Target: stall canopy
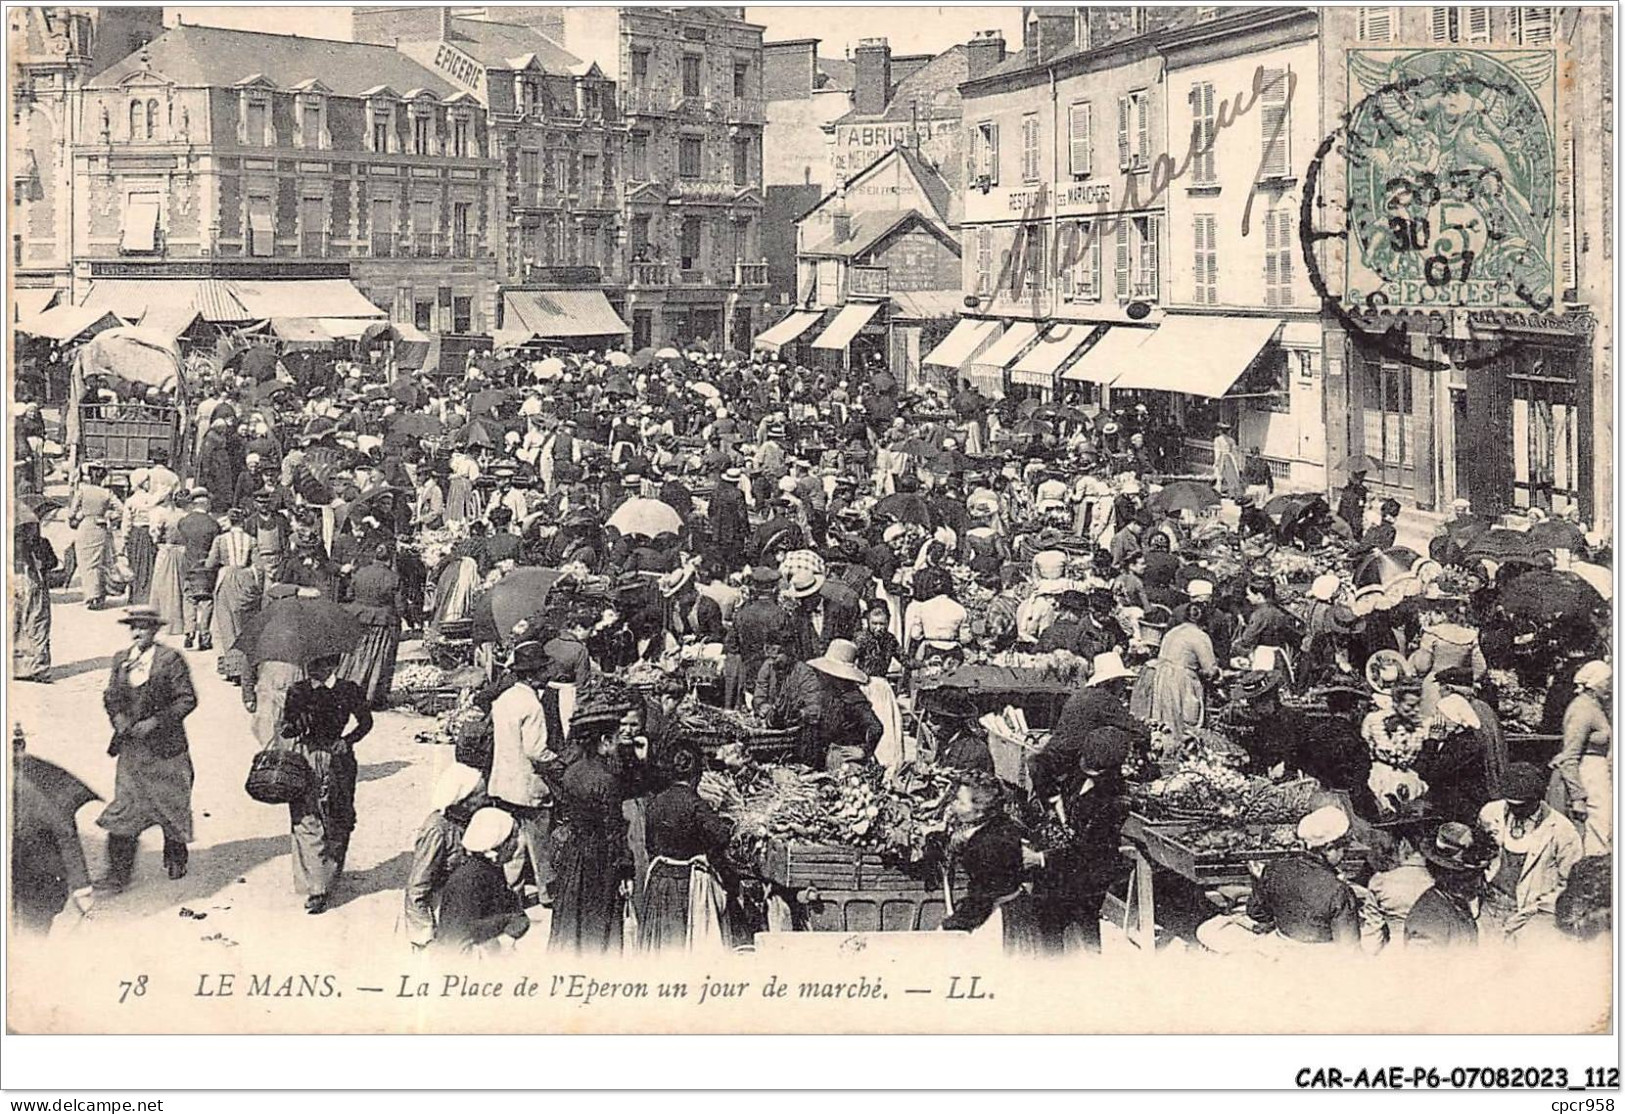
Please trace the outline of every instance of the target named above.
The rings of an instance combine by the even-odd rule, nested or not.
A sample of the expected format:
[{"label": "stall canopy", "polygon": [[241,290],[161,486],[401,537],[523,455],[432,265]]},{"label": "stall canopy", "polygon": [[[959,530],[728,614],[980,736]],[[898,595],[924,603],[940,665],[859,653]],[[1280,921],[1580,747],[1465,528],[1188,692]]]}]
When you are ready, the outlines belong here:
[{"label": "stall canopy", "polygon": [[628,336],[631,330],[612,307],[602,292],[597,290],[559,290],[555,291],[509,291],[504,294],[504,316],[503,335],[526,333],[525,339],[566,339],[579,337]]},{"label": "stall canopy", "polygon": [[189,331],[202,315],[194,306],[189,304],[182,306],[151,306],[139,320],[142,329],[174,338],[178,338]]},{"label": "stall canopy", "polygon": [[996,340],[1002,334],[1002,327],[997,320],[987,319],[962,318],[953,329],[923,360],[924,364],[958,369]]},{"label": "stall canopy", "polygon": [[353,283],[345,279],[319,279],[258,282],[231,281],[231,289],[251,319],[273,319],[287,317],[365,319],[387,319],[387,313],[370,302]]},{"label": "stall canopy", "polygon": [[1012,322],[1003,335],[974,360],[975,365],[1001,369],[1008,367],[1038,336],[1039,325],[1031,321],[1017,320]]},{"label": "stall canopy", "polygon": [[[270,320],[271,332],[280,339],[291,344],[318,346],[326,346],[332,343],[334,336],[325,329],[320,321],[311,318],[299,317],[277,317]],[[365,327],[362,323],[357,323],[361,327]],[[360,330],[358,326],[357,336]]]},{"label": "stall canopy", "polygon": [[153,310],[176,311],[192,306],[209,323],[239,323],[254,320],[256,315],[245,309],[226,280],[215,279],[96,279],[81,301],[83,305],[111,311],[128,320],[142,320]]},{"label": "stall canopy", "polygon": [[755,340],[755,347],[776,354],[783,346],[796,340],[821,318],[822,312],[804,311],[796,311],[762,332]]},{"label": "stall canopy", "polygon": [[1222,398],[1275,335],[1283,323],[1277,318],[1191,316],[1168,316],[1112,386],[1117,389],[1166,391],[1210,398]]},{"label": "stall canopy", "polygon": [[369,329],[381,323],[376,319],[319,317],[312,320],[315,326],[332,339],[351,341],[361,340]]},{"label": "stall canopy", "polygon": [[873,318],[880,308],[879,302],[854,303],[843,306],[820,336],[812,342],[812,348],[839,351],[845,349],[868,322]]},{"label": "stall canopy", "polygon": [[63,304],[56,306],[41,313],[19,326],[22,331],[63,343],[124,324],[117,315],[109,311],[90,307]]},{"label": "stall canopy", "polygon": [[1110,385],[1138,359],[1139,350],[1153,334],[1153,329],[1111,327],[1062,374],[1062,380],[1091,382],[1102,385]]},{"label": "stall canopy", "polygon": [[1064,323],[1051,326],[1037,344],[1011,368],[1011,382],[1049,388],[1053,386],[1055,374],[1082,345],[1094,331],[1094,326],[1087,323]]},{"label": "stall canopy", "polygon": [[23,322],[42,313],[53,306],[60,291],[55,288],[40,288],[32,289],[25,288],[13,290],[13,321]]}]

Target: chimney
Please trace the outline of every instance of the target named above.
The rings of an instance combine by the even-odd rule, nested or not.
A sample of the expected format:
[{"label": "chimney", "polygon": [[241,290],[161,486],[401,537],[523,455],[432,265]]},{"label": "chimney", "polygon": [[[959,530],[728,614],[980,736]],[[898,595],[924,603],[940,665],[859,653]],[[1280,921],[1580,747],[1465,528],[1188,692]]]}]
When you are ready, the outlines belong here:
[{"label": "chimney", "polygon": [[837,244],[845,241],[851,237],[851,214],[843,209],[834,213],[832,217],[832,224],[834,239]]},{"label": "chimney", "polygon": [[1076,31],[1077,12],[1075,8],[1033,7],[1028,10],[1027,28],[1028,36],[1032,41],[1023,45],[1033,52],[1034,60],[1043,63],[1055,57],[1074,46]]},{"label": "chimney", "polygon": [[443,6],[438,9],[439,23],[439,37],[441,41],[449,41],[452,35],[452,11],[450,7]]},{"label": "chimney", "polygon": [[1001,32],[997,30],[985,30],[976,33],[966,46],[966,54],[969,80],[974,80],[984,75],[1003,62],[1006,56],[1006,44]]},{"label": "chimney", "polygon": [[887,38],[860,38],[854,57],[855,75],[854,110],[863,115],[878,115],[884,111],[891,92],[891,54]]}]

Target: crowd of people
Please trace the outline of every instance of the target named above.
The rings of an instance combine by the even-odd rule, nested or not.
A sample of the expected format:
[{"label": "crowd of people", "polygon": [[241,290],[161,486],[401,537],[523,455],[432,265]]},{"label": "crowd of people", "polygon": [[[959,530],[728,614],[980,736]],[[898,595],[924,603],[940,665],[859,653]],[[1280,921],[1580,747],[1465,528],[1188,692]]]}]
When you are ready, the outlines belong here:
[{"label": "crowd of people", "polygon": [[[692,352],[666,360],[647,352],[472,360],[465,377],[385,376],[344,361],[299,385],[215,370],[194,384],[196,441],[183,477],[158,458],[115,492],[97,461],[83,464],[66,511],[85,607],[124,596],[133,644],[115,660],[105,694],[118,768],[116,800],[105,811],[111,889],[130,884],[135,836],[161,826],[170,877],[185,874],[192,771],[182,722],[196,704],[187,664],[208,661],[243,693],[245,733],[304,757],[312,776],[289,810],[295,881],[312,915],[329,908],[355,826],[356,751],[391,700],[403,640],[446,653],[466,643],[486,679],[471,699],[487,725],[436,783],[402,898],[413,946],[487,952],[527,933],[538,905],[550,907],[550,946],[574,950],[722,946],[760,927],[760,885],[729,859],[730,824],[704,784],[719,755],[687,732],[681,707],[697,701],[743,712],[794,739],[787,761],[832,773],[930,763],[961,778],[935,851],[966,881],[944,928],[1001,931],[1010,947],[1099,948],[1101,901],[1127,874],[1118,849],[1134,779],[1148,779],[1168,741],[1207,731],[1233,741],[1238,770],[1313,776],[1331,796],[1301,820],[1293,854],[1263,868],[1245,906],[1198,933],[1214,951],[1284,945],[1456,944],[1594,929],[1612,841],[1610,614],[1600,596],[1536,615],[1509,602],[1577,560],[1606,569],[1611,549],[1568,514],[1529,513],[1509,531],[1458,505],[1424,554],[1398,547],[1399,504],[1370,490],[1355,466],[1333,496],[1277,494],[1269,465],[1220,423],[1206,475],[1182,475],[1174,426],[1150,406],[990,401],[973,391],[903,390],[883,371],[860,382],[764,357]],[[1074,679],[1043,746],[1014,768],[1001,756],[975,695],[946,681],[979,665],[1035,662]],[[363,632],[351,649],[302,662],[261,660],[237,647],[258,614],[282,600],[327,600],[346,608]],[[14,676],[50,681],[48,583],[56,556],[21,517],[14,566]],[[489,601],[505,580],[534,568],[558,574],[536,610],[498,630]],[[1556,740],[1538,755],[1508,741],[1515,697],[1523,735]],[[706,656],[719,663],[714,682],[660,666]],[[1525,533],[1528,545],[1474,548],[1488,534]]]}]

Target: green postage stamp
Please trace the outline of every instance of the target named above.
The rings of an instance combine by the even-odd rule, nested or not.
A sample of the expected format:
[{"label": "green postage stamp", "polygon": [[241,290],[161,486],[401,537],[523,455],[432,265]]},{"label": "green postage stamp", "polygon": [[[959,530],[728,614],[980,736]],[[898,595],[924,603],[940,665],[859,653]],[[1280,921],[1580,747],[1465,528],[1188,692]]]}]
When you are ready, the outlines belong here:
[{"label": "green postage stamp", "polygon": [[1544,311],[1553,305],[1556,255],[1556,52],[1549,49],[1358,49],[1349,51],[1348,198],[1347,303],[1358,308],[1526,308]]}]

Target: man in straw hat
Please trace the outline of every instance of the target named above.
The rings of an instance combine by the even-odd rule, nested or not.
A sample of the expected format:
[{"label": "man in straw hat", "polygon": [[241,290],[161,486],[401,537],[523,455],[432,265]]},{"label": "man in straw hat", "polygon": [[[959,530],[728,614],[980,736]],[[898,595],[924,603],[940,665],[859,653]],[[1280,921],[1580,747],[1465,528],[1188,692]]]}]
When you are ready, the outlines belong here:
[{"label": "man in straw hat", "polygon": [[1128,690],[1134,675],[1124,664],[1120,654],[1114,650],[1095,654],[1088,686],[1068,697],[1056,722],[1049,745],[1033,758],[1031,771],[1035,795],[1046,798],[1059,791],[1071,775],[1095,732],[1106,727],[1118,728],[1136,740],[1147,739],[1147,728],[1130,714],[1127,703]]},{"label": "man in straw hat", "polygon": [[102,700],[115,732],[107,752],[117,759],[114,798],[96,822],[108,832],[108,871],[100,886],[112,894],[124,890],[131,880],[139,836],[151,826],[161,827],[164,838],[163,863],[171,880],[184,877],[187,867],[187,845],[193,837],[191,799],[194,775],[184,721],[198,705],[187,662],[179,652],[156,641],[156,634],[165,621],[153,606],[130,607],[120,622],[130,628],[132,644],[115,654]]},{"label": "man in straw hat", "polygon": [[542,643],[527,640],[514,647],[511,669],[515,682],[498,696],[491,706],[493,740],[488,792],[496,804],[516,818],[522,855],[511,863],[509,880],[517,891],[525,865],[529,865],[539,900],[545,902],[554,875],[548,841],[552,795],[543,774],[543,766],[562,761],[567,727],[574,709],[575,685],[549,685],[551,677],[568,677]]},{"label": "man in straw hat", "polygon": [[824,767],[835,772],[848,763],[864,763],[871,758],[885,730],[863,690],[870,678],[856,666],[857,648],[849,639],[835,639],[823,656],[793,666],[777,705],[768,711],[768,722],[776,727],[799,723],[803,731],[798,760],[812,768]]}]

